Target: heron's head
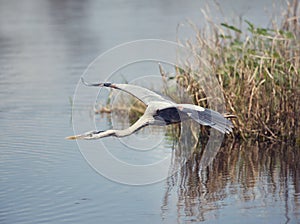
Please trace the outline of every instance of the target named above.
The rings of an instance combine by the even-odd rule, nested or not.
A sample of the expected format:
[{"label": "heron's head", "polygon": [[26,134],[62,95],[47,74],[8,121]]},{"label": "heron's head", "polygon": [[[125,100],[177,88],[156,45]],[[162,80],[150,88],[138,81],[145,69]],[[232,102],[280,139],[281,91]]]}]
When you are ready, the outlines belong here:
[{"label": "heron's head", "polygon": [[80,140],[89,140],[93,139],[98,138],[97,135],[102,132],[104,131],[89,131],[91,132],[87,132],[82,134],[71,136],[66,137],[66,139],[71,140],[79,139]]}]

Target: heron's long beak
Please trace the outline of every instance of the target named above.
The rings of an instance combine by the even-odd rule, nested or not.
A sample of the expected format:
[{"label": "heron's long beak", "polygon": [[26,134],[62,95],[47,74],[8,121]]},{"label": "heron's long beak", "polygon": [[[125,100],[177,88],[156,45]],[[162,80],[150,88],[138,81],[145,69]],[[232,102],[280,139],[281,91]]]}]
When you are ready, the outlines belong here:
[{"label": "heron's long beak", "polygon": [[66,137],[66,139],[70,140],[74,140],[78,139],[83,140],[88,140],[97,138],[99,136],[97,136],[98,134],[104,132],[102,131],[90,131],[82,134],[71,136]]},{"label": "heron's long beak", "polygon": [[70,140],[74,140],[78,138],[78,136],[74,135],[76,136],[69,136],[64,139]]},{"label": "heron's long beak", "polygon": [[83,139],[89,135],[85,134],[80,134],[82,135],[79,135],[69,136],[64,139],[70,140]]}]

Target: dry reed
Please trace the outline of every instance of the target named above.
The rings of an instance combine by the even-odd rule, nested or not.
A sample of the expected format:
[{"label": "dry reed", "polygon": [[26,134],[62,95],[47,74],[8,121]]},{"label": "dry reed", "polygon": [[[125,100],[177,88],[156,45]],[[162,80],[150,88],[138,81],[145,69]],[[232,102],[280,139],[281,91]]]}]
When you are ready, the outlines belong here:
[{"label": "dry reed", "polygon": [[[236,119],[232,119],[235,127],[234,136],[239,139],[274,140],[300,142],[300,132],[299,124],[300,106],[300,17],[298,1],[294,1],[288,5],[284,12],[279,25],[273,21],[271,28],[259,28],[247,20],[242,23],[247,26],[246,32],[236,26],[226,23],[216,24],[206,17],[208,26],[200,29],[192,25],[196,33],[196,42],[187,41],[183,43],[199,56],[209,62],[212,72],[216,76],[224,94],[227,109],[231,114],[236,115]],[[205,106],[206,101],[200,101],[206,96],[199,87],[201,70],[198,76],[187,70],[177,69],[176,79],[178,84],[185,88],[194,99],[195,104]]]}]

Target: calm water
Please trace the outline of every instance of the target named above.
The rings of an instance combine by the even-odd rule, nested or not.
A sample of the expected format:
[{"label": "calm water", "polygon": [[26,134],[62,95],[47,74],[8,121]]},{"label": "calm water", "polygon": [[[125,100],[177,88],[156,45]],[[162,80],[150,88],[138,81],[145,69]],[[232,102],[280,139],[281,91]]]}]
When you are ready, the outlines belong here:
[{"label": "calm water", "polygon": [[[199,161],[203,151],[197,149],[185,159],[185,152],[191,149],[189,145],[174,146],[167,139],[157,152],[149,160],[170,155],[175,158],[173,166],[179,165],[182,169],[169,178],[158,183],[142,186],[132,186],[116,183],[100,175],[91,168],[80,152],[76,143],[64,140],[65,136],[73,134],[70,98],[72,97],[77,83],[88,64],[102,52],[124,42],[144,38],[159,38],[176,41],[176,25],[188,18],[194,19],[199,26],[203,20],[199,9],[205,6],[205,1],[116,1],[103,1],[33,0],[21,1],[0,1],[0,124],[1,128],[0,143],[0,224],[17,223],[206,223],[300,223],[300,157],[299,149],[283,146],[243,145],[231,145],[221,150],[209,169],[200,169]],[[223,2],[225,14],[229,17],[235,13],[242,13],[251,21],[258,24],[268,24],[267,16],[263,8],[269,8],[272,1],[242,1],[236,2],[228,0]],[[111,146],[113,154],[125,160],[135,160],[133,156],[128,156],[116,139],[111,138],[104,141]],[[109,127],[112,118],[108,116],[97,116],[96,120]],[[181,37],[188,37],[192,32],[186,27],[177,33]],[[91,110],[91,105],[82,105],[81,111]],[[83,118],[82,124],[93,119],[92,115]],[[162,130],[150,134],[160,139]],[[216,13],[216,19],[223,20],[223,16]],[[147,131],[140,134],[148,137]]]}]

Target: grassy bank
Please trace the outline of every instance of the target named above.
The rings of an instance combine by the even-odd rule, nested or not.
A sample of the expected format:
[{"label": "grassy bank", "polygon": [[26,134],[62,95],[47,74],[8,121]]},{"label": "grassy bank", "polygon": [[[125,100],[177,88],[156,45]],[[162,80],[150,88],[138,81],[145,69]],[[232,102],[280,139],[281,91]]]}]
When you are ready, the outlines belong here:
[{"label": "grassy bank", "polygon": [[[251,21],[243,20],[238,25],[226,23],[216,24],[207,18],[207,26],[201,29],[194,27],[196,34],[196,41],[183,43],[199,56],[207,61],[212,68],[212,74],[216,76],[225,97],[227,111],[236,116],[233,120],[235,138],[244,139],[252,138],[263,140],[295,141],[300,142],[299,118],[300,114],[300,17],[298,1],[294,0],[282,13],[280,21],[273,21],[271,27],[263,28],[255,26]],[[188,70],[178,69],[176,74],[177,84],[189,88],[189,94],[195,99],[193,103],[205,106],[206,102],[199,100],[203,94],[199,82],[201,71],[196,75]]]},{"label": "grassy bank", "polygon": [[[265,141],[265,140],[289,142],[300,144],[300,130],[299,126],[300,108],[300,8],[297,0],[294,0],[283,9],[277,21],[271,18],[271,26],[266,28],[256,26],[250,21],[241,19],[238,24],[230,23],[216,23],[209,19],[212,15],[206,15],[207,26],[200,28],[190,24],[195,31],[195,41],[180,42],[188,47],[200,58],[209,63],[209,75],[213,75],[217,78],[226,106],[226,111],[231,115],[231,119],[234,125],[234,132],[231,136],[232,139]],[[161,65],[160,70],[165,82],[164,92],[177,102],[181,101],[178,95],[181,90],[192,99],[194,104],[211,108],[203,87],[203,65],[193,66],[193,70],[187,62],[186,68],[176,68],[176,74],[166,74]],[[135,102],[128,112],[132,124],[141,116],[145,109],[145,105]],[[174,79],[180,89],[172,90],[168,89],[168,82],[174,83]],[[202,127],[200,136],[207,136],[208,132],[207,128]],[[103,108],[99,112],[111,112],[112,108]],[[125,102],[114,108],[122,108]]]}]

